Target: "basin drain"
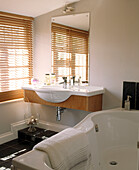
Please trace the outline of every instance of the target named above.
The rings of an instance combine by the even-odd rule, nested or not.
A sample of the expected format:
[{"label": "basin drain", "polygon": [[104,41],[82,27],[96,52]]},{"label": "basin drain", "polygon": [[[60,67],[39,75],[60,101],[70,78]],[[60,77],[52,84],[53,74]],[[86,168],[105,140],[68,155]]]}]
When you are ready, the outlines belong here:
[{"label": "basin drain", "polygon": [[115,161],[112,161],[108,163],[111,165],[115,165],[119,164]]}]

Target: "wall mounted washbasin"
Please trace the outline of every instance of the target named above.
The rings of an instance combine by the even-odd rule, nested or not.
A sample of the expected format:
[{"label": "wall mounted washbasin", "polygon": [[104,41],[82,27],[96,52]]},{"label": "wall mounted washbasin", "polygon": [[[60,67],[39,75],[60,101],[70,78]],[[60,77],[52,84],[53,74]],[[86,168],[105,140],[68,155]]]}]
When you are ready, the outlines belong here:
[{"label": "wall mounted washbasin", "polygon": [[57,103],[63,102],[63,101],[67,100],[70,96],[74,95],[83,96],[92,96],[100,94],[102,94],[104,93],[104,89],[103,87],[91,86],[75,86],[71,88],[64,89],[63,87],[58,85],[59,86],[43,86],[36,88],[32,87],[34,86],[22,87],[24,90],[31,90],[35,91],[40,98],[48,102]]}]

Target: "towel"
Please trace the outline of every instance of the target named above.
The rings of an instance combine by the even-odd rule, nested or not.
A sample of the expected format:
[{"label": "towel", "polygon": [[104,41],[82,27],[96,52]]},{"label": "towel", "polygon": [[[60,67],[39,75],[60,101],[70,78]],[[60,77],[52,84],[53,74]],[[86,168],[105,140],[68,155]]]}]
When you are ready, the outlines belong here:
[{"label": "towel", "polygon": [[40,150],[46,152],[50,160],[51,165],[54,170],[93,170],[93,168],[91,168],[91,154],[90,152],[88,139],[86,134],[80,130],[73,128],[68,128],[57,134],[35,145],[34,149]]}]

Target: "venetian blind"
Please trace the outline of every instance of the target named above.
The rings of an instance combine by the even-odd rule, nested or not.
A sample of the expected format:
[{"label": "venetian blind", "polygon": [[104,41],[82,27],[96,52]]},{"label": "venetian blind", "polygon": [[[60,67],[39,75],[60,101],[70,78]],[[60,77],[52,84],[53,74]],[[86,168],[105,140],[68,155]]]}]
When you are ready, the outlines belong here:
[{"label": "venetian blind", "polygon": [[84,80],[88,80],[88,42],[89,32],[73,28],[67,26],[59,25],[61,24],[52,23],[52,65],[53,71],[56,75],[56,78],[58,82],[64,81],[62,79],[63,76],[71,77],[69,76],[77,76],[75,77],[81,76],[81,79]]},{"label": "venetian blind", "polygon": [[2,101],[19,98],[23,97],[23,93],[21,89],[21,85],[22,86],[30,84],[31,79],[32,75],[32,22],[33,18],[16,15],[2,12],[0,12],[0,101]]}]

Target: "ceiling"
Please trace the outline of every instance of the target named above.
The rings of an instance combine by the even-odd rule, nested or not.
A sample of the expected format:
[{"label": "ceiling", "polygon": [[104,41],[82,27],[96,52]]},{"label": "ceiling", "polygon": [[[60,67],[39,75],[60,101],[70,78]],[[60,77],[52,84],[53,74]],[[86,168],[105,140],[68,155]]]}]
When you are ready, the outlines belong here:
[{"label": "ceiling", "polygon": [[17,14],[23,15],[27,16],[36,17],[38,16],[49,12],[62,7],[68,4],[80,1],[81,0],[0,0],[0,11],[12,13]]}]

